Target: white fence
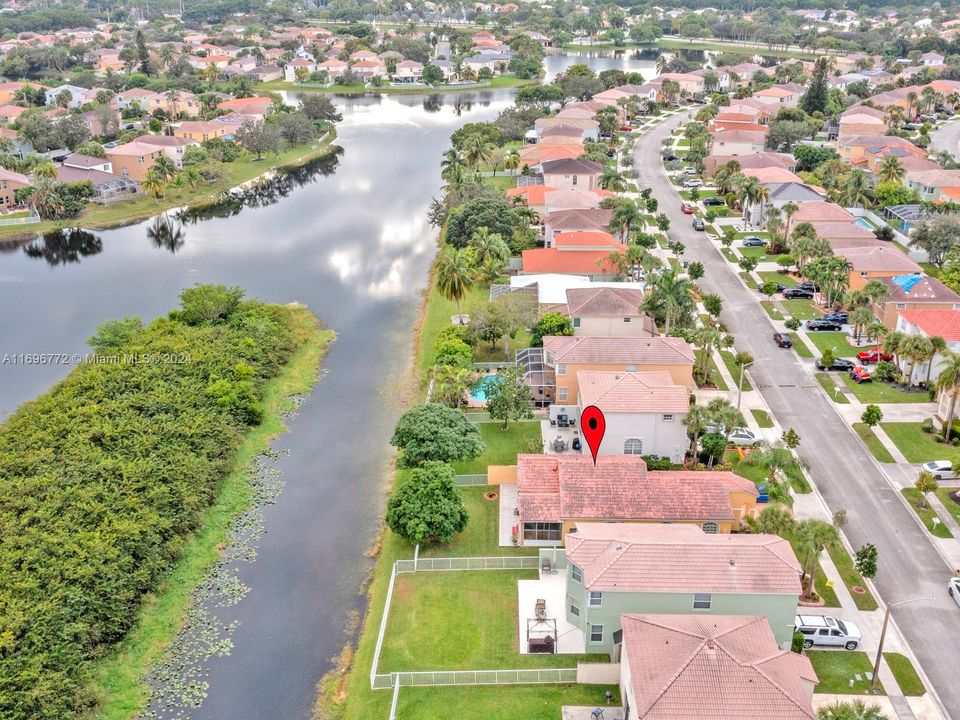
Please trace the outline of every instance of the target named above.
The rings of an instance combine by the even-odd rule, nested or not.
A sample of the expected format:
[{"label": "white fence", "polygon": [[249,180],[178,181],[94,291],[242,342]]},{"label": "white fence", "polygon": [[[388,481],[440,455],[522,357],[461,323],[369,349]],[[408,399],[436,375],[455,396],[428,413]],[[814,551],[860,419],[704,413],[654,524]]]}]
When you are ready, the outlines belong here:
[{"label": "white fence", "polygon": [[488,479],[486,473],[482,474],[471,474],[455,475],[455,481],[456,485],[461,487],[484,486],[488,484]]},{"label": "white fence", "polygon": [[577,668],[556,668],[552,669],[476,670],[421,672],[399,672],[376,675],[373,679],[372,689],[394,689],[398,683],[400,687],[455,686],[480,685],[551,684],[577,683]]},{"label": "white fence", "polygon": [[0,226],[24,225],[40,223],[41,219],[38,214],[34,214],[28,217],[6,218],[0,217]]},{"label": "white fence", "polygon": [[503,557],[472,557],[450,558],[423,558],[407,560],[399,560],[395,562],[394,569],[396,574],[419,572],[444,571],[510,570],[539,570],[539,558],[535,556],[505,556]]}]

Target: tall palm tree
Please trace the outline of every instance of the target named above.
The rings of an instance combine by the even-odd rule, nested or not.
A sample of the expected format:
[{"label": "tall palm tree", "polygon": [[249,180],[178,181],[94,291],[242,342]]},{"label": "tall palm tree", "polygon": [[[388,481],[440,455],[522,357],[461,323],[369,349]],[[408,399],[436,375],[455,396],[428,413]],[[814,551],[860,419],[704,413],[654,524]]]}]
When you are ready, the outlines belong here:
[{"label": "tall palm tree", "polygon": [[869,180],[865,171],[861,169],[854,169],[849,175],[841,191],[841,200],[846,204],[856,207],[860,207],[868,203],[870,195],[870,185]]},{"label": "tall palm tree", "polygon": [[909,369],[904,371],[907,381],[907,387],[913,387],[913,373],[916,365],[926,357],[932,345],[927,338],[917,335],[908,335],[901,344],[899,350],[899,355],[908,365]]},{"label": "tall palm tree", "polygon": [[153,167],[147,172],[145,177],[140,184],[143,190],[154,197],[156,203],[159,204],[160,199],[165,193],[166,187],[166,183],[158,173],[153,172]]},{"label": "tall palm tree", "polygon": [[655,69],[656,68],[657,75],[665,73],[667,68],[668,62],[666,58],[662,53],[656,59]]},{"label": "tall palm tree", "polygon": [[879,170],[878,175],[880,182],[901,184],[906,175],[906,171],[898,157],[892,155],[885,158]]},{"label": "tall palm tree", "polygon": [[689,312],[694,305],[692,297],[692,287],[690,281],[679,277],[675,269],[659,275],[644,300],[641,309],[653,314],[662,313],[665,319],[664,334],[668,336],[672,325],[682,319],[685,313]]},{"label": "tall palm tree", "polygon": [[613,209],[610,222],[607,226],[611,233],[619,233],[622,243],[627,242],[630,227],[641,219],[642,215],[638,207],[634,201],[629,199],[621,199]]},{"label": "tall palm tree", "polygon": [[692,344],[699,349],[699,354],[697,370],[700,377],[706,379],[709,369],[713,350],[721,341],[723,337],[722,333],[716,328],[708,325],[697,329],[693,334],[692,339]]},{"label": "tall palm tree", "polygon": [[862,306],[857,308],[850,313],[849,318],[850,324],[854,325],[854,331],[855,339],[859,341],[864,328],[874,320],[874,315],[871,309]]},{"label": "tall palm tree", "polygon": [[452,300],[456,303],[458,314],[458,321],[463,325],[463,315],[461,309],[461,301],[473,284],[472,269],[467,255],[462,248],[458,250],[448,245],[440,253],[435,264],[435,282],[438,290],[447,300]]},{"label": "tall palm tree", "polygon": [[793,217],[799,209],[799,205],[793,201],[789,201],[782,206],[781,210],[787,219],[784,234],[785,238],[789,239],[790,235],[791,225]]},{"label": "tall palm tree", "polygon": [[624,176],[612,166],[606,166],[598,180],[601,188],[615,192],[623,192],[626,188],[626,182]]},{"label": "tall palm tree", "polygon": [[915,117],[914,109],[916,105],[918,100],[918,96],[916,92],[911,91],[906,94],[906,99],[908,103],[908,117],[912,118]]},{"label": "tall palm tree", "polygon": [[177,171],[175,163],[166,155],[161,153],[156,159],[150,170],[154,170],[163,181],[168,182],[173,178]]},{"label": "tall palm tree", "polygon": [[804,560],[802,564],[803,574],[801,579],[803,587],[803,596],[809,598],[813,589],[813,575],[817,559],[823,550],[839,540],[838,532],[835,526],[826,521],[814,519],[806,519],[797,524],[796,537],[804,555]]},{"label": "tall palm tree", "polygon": [[[711,423],[711,419],[706,407],[702,405],[691,405],[688,413],[686,417],[683,421],[687,428],[687,433],[691,441],[689,452],[692,455],[696,455],[698,442],[700,436],[706,428]],[[960,382],[958,382],[958,388],[960,388]]]},{"label": "tall palm tree", "polygon": [[472,236],[469,245],[473,248],[476,262],[481,265],[491,259],[504,265],[509,259],[509,248],[498,233],[490,233],[488,227],[479,227]]},{"label": "tall palm tree", "polygon": [[875,343],[879,346],[882,346],[883,342],[889,331],[883,323],[879,322],[871,322],[865,329],[866,332],[870,341]]},{"label": "tall palm tree", "polygon": [[504,160],[504,169],[514,171],[520,166],[520,154],[516,149],[509,151]]},{"label": "tall palm tree", "polygon": [[441,163],[441,178],[451,185],[459,185],[462,181],[466,167],[466,163],[461,152],[455,148],[450,148],[444,154]]},{"label": "tall palm tree", "polygon": [[468,164],[477,167],[491,157],[493,146],[480,135],[473,135],[468,141],[463,151],[464,158]]},{"label": "tall palm tree", "polygon": [[943,352],[947,349],[946,341],[941,336],[929,336],[929,346],[926,350],[924,361],[927,363],[927,369],[925,382],[925,386],[929,388],[934,361],[937,355]]},{"label": "tall palm tree", "polygon": [[941,353],[942,358],[940,372],[936,382],[936,387],[939,393],[948,393],[950,401],[944,427],[944,440],[949,441],[956,410],[957,401],[960,396],[960,354],[949,350]]}]

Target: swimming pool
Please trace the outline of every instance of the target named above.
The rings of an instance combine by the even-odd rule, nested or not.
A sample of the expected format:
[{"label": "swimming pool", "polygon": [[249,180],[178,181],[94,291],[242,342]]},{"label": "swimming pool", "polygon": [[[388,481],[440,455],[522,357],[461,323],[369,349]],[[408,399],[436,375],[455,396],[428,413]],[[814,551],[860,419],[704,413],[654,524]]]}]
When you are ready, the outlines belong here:
[{"label": "swimming pool", "polygon": [[857,218],[855,224],[871,232],[875,231],[875,228],[869,221],[864,218]]},{"label": "swimming pool", "polygon": [[487,389],[492,386],[500,383],[504,380],[500,375],[488,375],[480,380],[476,388],[472,391],[470,396],[472,401],[479,402],[485,402],[487,398]]}]

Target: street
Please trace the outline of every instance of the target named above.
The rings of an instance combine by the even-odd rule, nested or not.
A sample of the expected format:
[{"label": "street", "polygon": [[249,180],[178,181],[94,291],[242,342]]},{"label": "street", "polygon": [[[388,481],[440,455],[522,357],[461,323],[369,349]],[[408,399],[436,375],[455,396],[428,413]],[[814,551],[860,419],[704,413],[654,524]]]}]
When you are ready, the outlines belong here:
[{"label": "street", "polygon": [[951,121],[942,126],[930,134],[931,144],[932,148],[938,150],[945,150],[955,157],[960,156],[960,121]]},{"label": "street", "polygon": [[893,609],[891,614],[919,660],[950,715],[960,717],[960,687],[955,687],[953,674],[960,665],[960,643],[956,642],[960,610],[946,592],[946,581],[953,571],[930,542],[919,521],[884,477],[883,470],[840,416],[793,351],[776,348],[771,338],[773,330],[768,317],[705,234],[692,230],[690,216],[681,213],[679,196],[664,171],[660,158],[661,140],[687,118],[682,112],[644,136],[636,146],[634,167],[639,171],[638,186],[652,188],[661,210],[671,219],[670,237],[685,244],[684,260],[704,262],[706,276],[697,282],[705,291],[719,295],[724,301],[722,320],[736,340],[736,350],[749,352],[757,360],[748,373],[783,427],[793,427],[803,439],[799,451],[810,463],[810,475],[832,511],[846,509],[848,522],[843,531],[855,549],[869,542],[878,548],[880,568],[875,583],[886,604],[922,596],[933,596],[936,601],[915,603]]}]

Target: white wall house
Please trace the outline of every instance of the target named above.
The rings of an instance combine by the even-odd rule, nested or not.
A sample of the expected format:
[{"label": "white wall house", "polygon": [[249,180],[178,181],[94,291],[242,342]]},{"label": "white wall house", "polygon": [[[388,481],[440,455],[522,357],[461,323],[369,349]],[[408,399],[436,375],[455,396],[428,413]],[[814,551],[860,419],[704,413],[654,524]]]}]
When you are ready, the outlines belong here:
[{"label": "white wall house", "polygon": [[[905,334],[926,337],[940,337],[946,342],[947,350],[960,353],[960,310],[903,310],[898,313],[896,330]],[[944,362],[944,356],[939,352],[931,361],[917,363],[911,368],[909,362],[898,358],[898,365],[903,373],[910,370],[914,383],[925,382],[928,377],[931,384],[936,382]],[[950,395],[943,393],[938,400],[937,415],[944,420],[949,413]],[[959,402],[956,410],[960,411]]]}]

